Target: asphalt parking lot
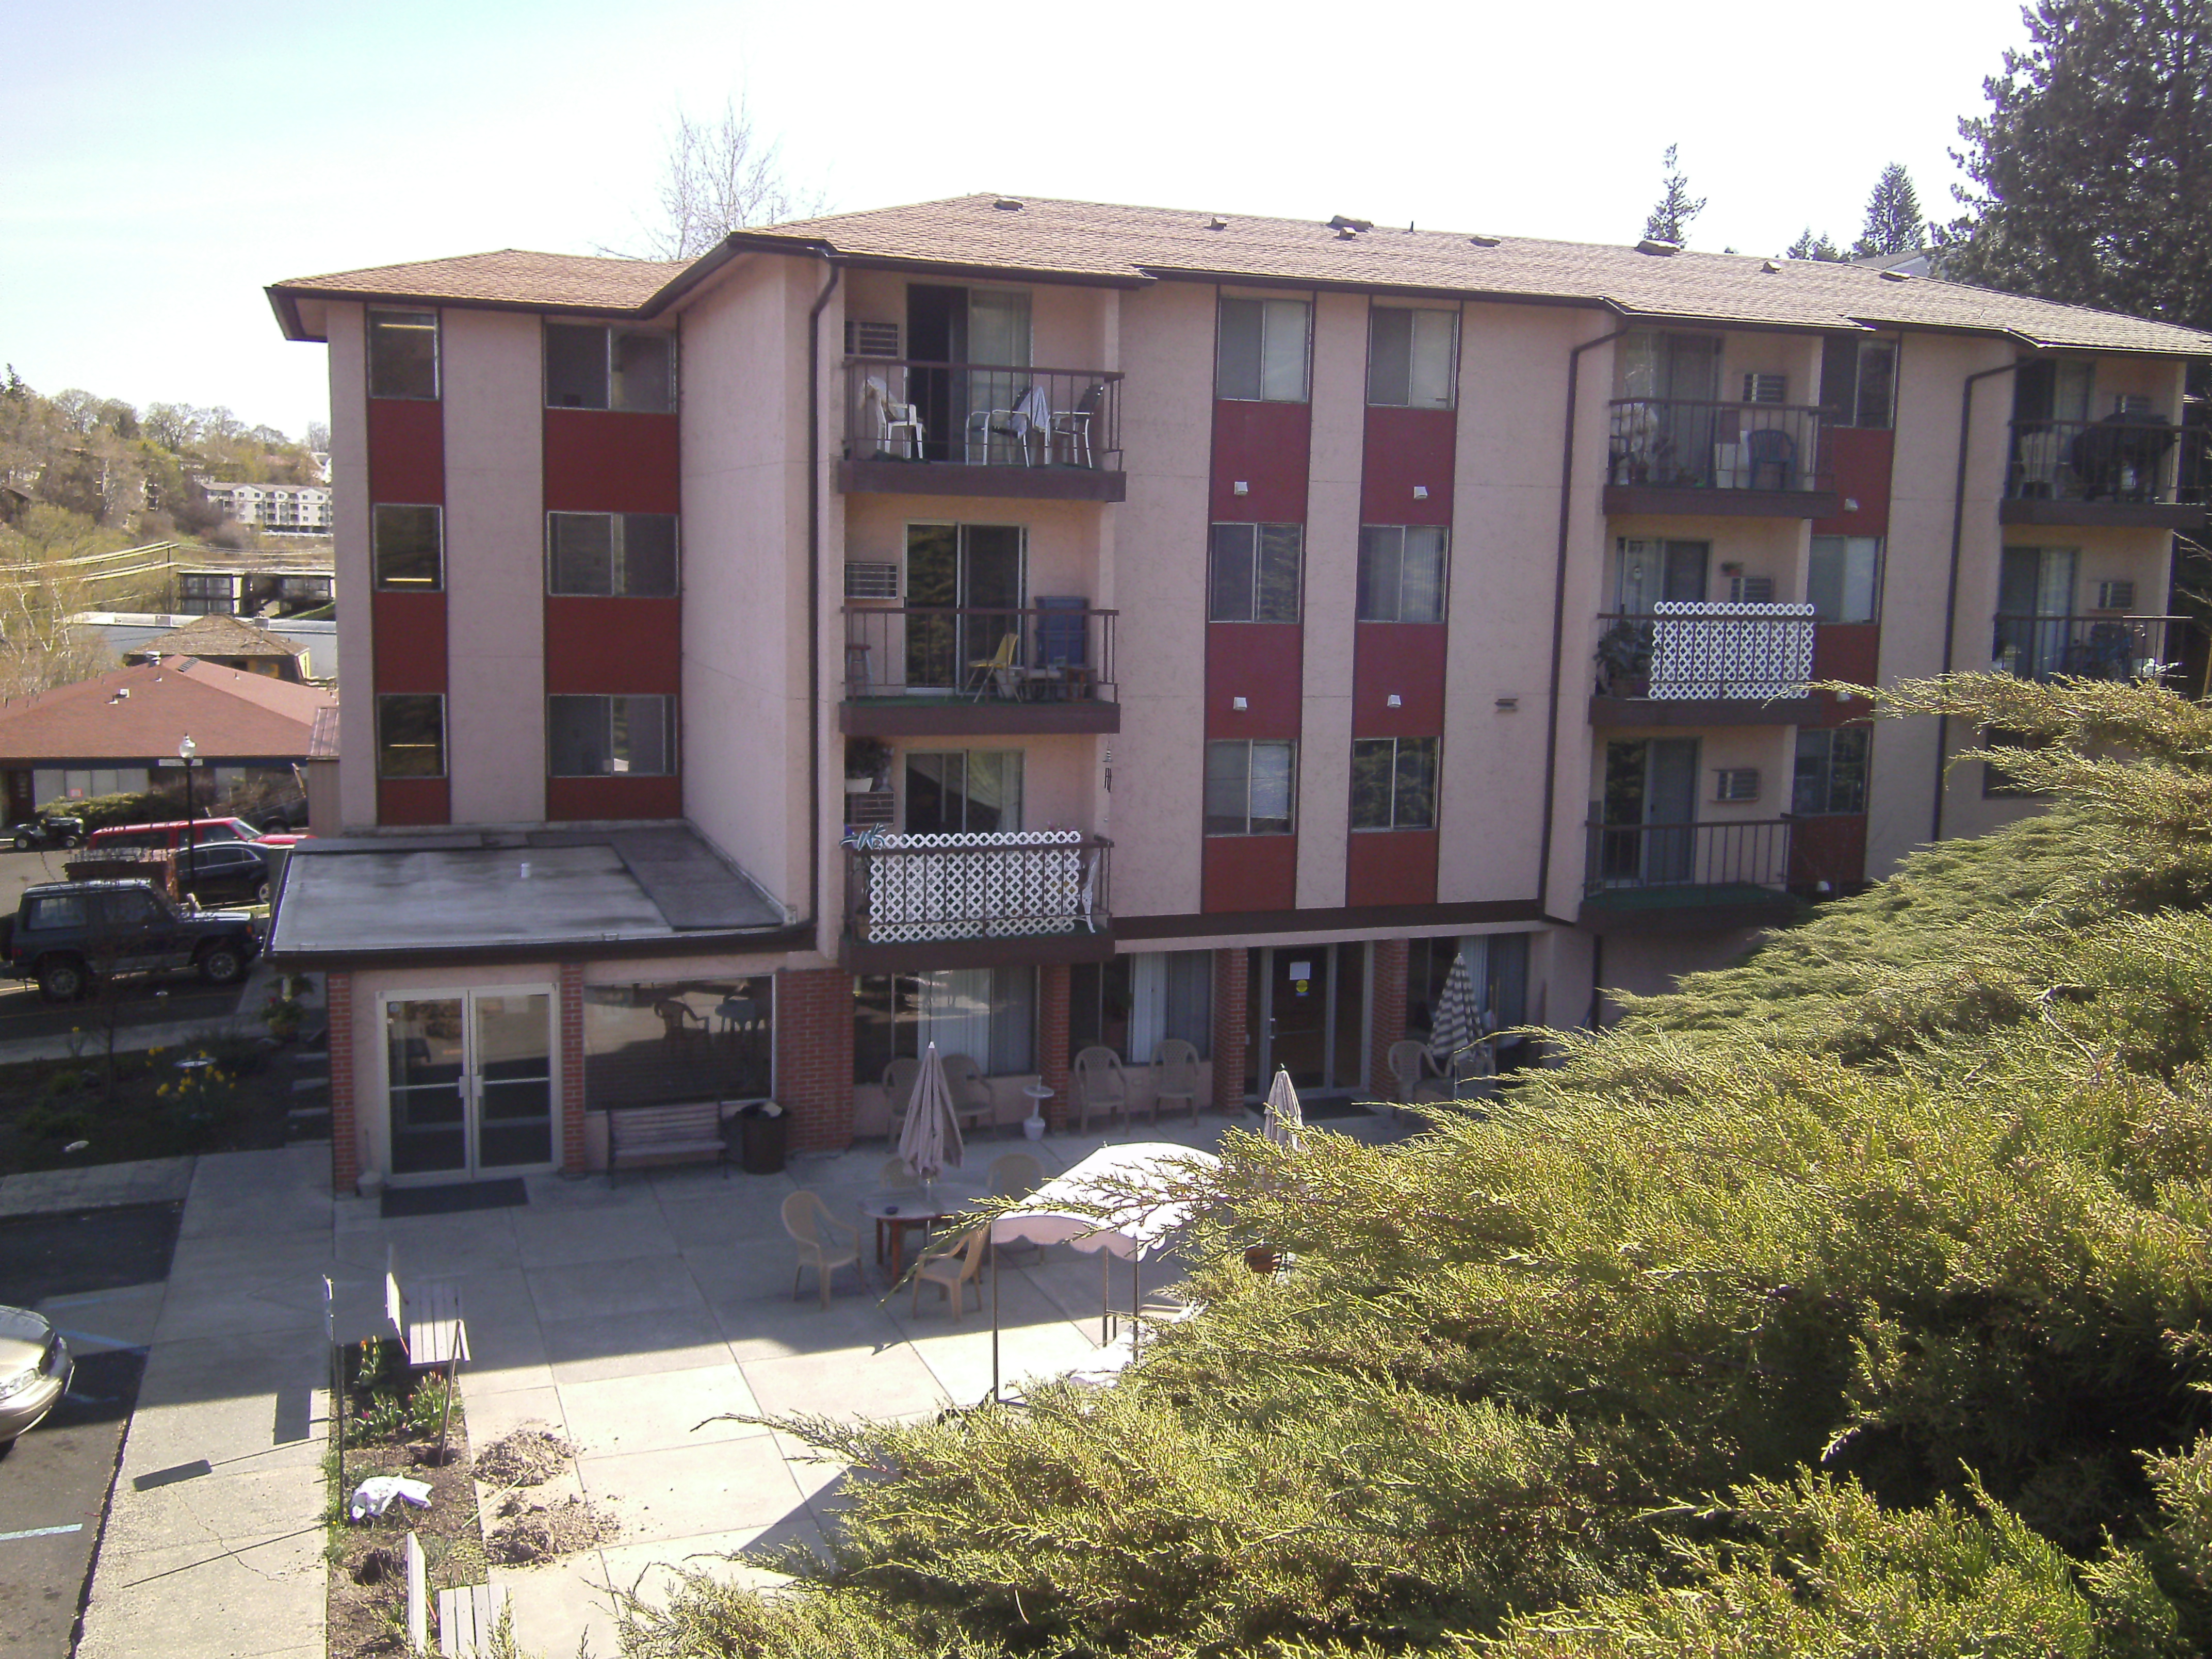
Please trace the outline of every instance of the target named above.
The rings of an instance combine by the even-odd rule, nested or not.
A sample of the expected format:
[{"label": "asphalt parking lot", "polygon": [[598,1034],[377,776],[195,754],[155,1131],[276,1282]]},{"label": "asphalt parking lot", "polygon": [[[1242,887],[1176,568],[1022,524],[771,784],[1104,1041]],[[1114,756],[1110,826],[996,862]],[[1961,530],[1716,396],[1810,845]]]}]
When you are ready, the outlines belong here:
[{"label": "asphalt parking lot", "polygon": [[0,1655],[14,1659],[66,1659],[141,1375],[175,1242],[183,1205],[166,1202],[0,1220],[0,1303],[37,1309],[64,1333],[76,1358],[70,1391],[40,1425],[0,1453]]}]

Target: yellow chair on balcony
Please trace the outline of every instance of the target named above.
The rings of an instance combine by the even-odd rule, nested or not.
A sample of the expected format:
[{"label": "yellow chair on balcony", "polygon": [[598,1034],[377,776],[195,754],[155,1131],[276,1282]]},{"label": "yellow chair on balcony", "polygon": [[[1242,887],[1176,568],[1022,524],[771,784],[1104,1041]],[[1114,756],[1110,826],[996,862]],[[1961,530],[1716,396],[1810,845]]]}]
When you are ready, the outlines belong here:
[{"label": "yellow chair on balcony", "polygon": [[1004,633],[995,653],[990,658],[971,660],[969,665],[974,700],[979,702],[994,689],[1010,699],[1016,694],[1020,670],[1015,660],[1019,648],[1018,632]]}]

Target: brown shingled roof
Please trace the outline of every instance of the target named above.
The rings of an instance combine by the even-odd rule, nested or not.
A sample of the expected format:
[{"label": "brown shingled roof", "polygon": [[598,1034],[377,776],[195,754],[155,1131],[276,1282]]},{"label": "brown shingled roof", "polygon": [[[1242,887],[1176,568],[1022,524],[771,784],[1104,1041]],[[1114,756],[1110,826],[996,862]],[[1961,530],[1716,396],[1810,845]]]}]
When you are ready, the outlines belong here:
[{"label": "brown shingled roof", "polygon": [[184,735],[193,737],[197,756],[205,760],[297,757],[307,754],[316,711],[336,704],[335,695],[327,690],[188,659],[124,668],[11,704],[0,704],[0,759],[16,763],[52,760],[143,762],[175,754]]},{"label": "brown shingled roof", "polygon": [[231,616],[210,613],[143,643],[128,653],[134,659],[156,655],[221,659],[240,658],[299,658],[308,647]]},{"label": "brown shingled roof", "polygon": [[291,279],[275,284],[272,291],[301,297],[376,298],[638,311],[689,264],[558,254],[510,249]]}]

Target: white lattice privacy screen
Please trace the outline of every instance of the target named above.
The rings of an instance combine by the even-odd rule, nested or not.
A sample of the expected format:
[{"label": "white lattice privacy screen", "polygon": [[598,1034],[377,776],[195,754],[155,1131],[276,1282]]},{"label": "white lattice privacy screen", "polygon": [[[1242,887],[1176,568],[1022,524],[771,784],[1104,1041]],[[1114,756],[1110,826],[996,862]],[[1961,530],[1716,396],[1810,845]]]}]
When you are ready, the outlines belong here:
[{"label": "white lattice privacy screen", "polygon": [[1656,604],[1648,694],[1653,699],[1802,697],[1811,677],[1814,635],[1812,605],[1662,601]]},{"label": "white lattice privacy screen", "polygon": [[867,860],[867,939],[873,944],[1073,933],[1096,926],[1093,850],[1079,830],[1047,830],[997,834],[884,835],[872,841]]}]

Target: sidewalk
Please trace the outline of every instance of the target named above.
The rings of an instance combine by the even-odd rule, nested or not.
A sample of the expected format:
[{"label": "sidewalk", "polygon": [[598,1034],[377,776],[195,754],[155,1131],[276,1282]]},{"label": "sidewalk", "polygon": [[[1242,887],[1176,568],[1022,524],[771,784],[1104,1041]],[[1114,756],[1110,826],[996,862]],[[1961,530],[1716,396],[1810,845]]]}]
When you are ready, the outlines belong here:
[{"label": "sidewalk", "polygon": [[[115,1030],[118,1052],[141,1052],[155,1048],[176,1048],[197,1041],[230,1036],[258,1036],[268,1030],[262,1014],[275,973],[264,958],[257,957],[240,990],[235,1012],[221,1018],[145,1024],[119,1024]],[[66,1060],[78,1053],[91,1054],[104,1048],[105,1037],[88,1032],[76,1036],[67,1033],[0,1041],[0,1064]],[[319,1023],[320,981],[318,975],[311,996],[311,1023]]]}]

